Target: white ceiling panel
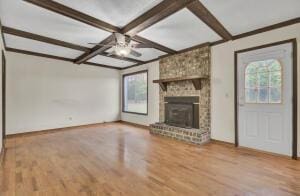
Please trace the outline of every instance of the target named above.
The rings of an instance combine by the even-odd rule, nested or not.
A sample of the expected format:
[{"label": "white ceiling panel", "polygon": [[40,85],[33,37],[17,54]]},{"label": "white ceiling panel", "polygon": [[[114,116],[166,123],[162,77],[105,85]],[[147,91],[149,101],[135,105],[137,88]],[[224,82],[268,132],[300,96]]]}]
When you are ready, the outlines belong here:
[{"label": "white ceiling panel", "polygon": [[145,30],[138,34],[148,39],[173,49],[178,50],[184,49],[193,46],[203,43],[216,41],[222,39],[197,17],[187,9],[185,8],[157,23]]},{"label": "white ceiling panel", "polygon": [[[137,49],[133,49],[136,50],[138,52],[142,54],[142,56],[140,57],[136,57],[132,55],[130,55],[127,57],[143,61],[146,61],[154,59],[166,54],[165,52],[152,48],[135,48]],[[112,52],[113,50],[111,47],[110,49],[105,52]]]},{"label": "white ceiling panel", "polygon": [[130,62],[117,59],[104,56],[98,55],[88,61],[89,62],[91,62],[101,64],[117,67],[125,67],[135,64],[131,62]]},{"label": "white ceiling panel", "polygon": [[92,42],[100,42],[111,34],[107,32],[64,16],[47,10],[31,4],[21,0],[0,0],[0,15],[2,22],[4,26],[10,27],[26,31],[45,36],[84,46],[90,47],[92,46],[87,43]]},{"label": "white ceiling panel", "polygon": [[63,47],[50,44],[20,37],[12,35],[4,34],[5,41],[7,47],[12,48],[30,51],[40,53],[52,55],[62,57],[74,59],[82,54],[83,54],[83,52]]},{"label": "white ceiling panel", "polygon": [[295,18],[300,17],[300,0],[200,0],[224,26],[234,35],[243,33],[254,30],[291,19]]},{"label": "white ceiling panel", "polygon": [[136,51],[141,53],[142,55],[141,57],[137,57],[130,55],[128,57],[136,59],[143,61],[146,61],[154,59],[159,57],[160,56],[165,55],[166,53],[156,49],[152,48],[138,48],[134,50],[136,50]]},{"label": "white ceiling panel", "polygon": [[92,16],[115,26],[122,27],[130,22],[162,1],[163,0],[71,0],[55,0],[55,1],[65,5],[74,9]]}]

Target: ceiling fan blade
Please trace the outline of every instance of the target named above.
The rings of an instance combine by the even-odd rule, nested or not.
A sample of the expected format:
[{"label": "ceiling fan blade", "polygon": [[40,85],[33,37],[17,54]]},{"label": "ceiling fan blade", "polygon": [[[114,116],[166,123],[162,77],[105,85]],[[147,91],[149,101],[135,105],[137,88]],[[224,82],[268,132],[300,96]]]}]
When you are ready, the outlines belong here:
[{"label": "ceiling fan blade", "polygon": [[141,43],[137,43],[139,44],[132,44],[132,47],[135,48],[153,48],[153,46],[149,44]]},{"label": "ceiling fan blade", "polygon": [[112,56],[117,55],[115,51],[114,51],[107,53],[106,56]]},{"label": "ceiling fan blade", "polygon": [[91,45],[105,46],[114,46],[114,44],[107,44],[93,43],[87,43]]},{"label": "ceiling fan blade", "polygon": [[138,57],[142,56],[142,54],[132,49],[130,50],[130,54],[136,57]]}]

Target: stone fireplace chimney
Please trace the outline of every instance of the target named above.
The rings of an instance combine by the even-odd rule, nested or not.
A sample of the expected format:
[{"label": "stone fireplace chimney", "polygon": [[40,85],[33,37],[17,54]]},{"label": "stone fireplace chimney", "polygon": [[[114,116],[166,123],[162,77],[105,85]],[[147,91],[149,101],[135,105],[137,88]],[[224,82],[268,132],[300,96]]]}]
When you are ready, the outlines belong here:
[{"label": "stone fireplace chimney", "polygon": [[[159,122],[151,126],[151,133],[158,134],[198,144],[209,141],[210,137],[210,68],[211,64],[210,57],[210,46],[206,46],[201,48],[167,57],[160,60],[160,79],[155,81],[160,84],[162,88],[160,89]],[[178,103],[170,106],[169,102],[174,100]],[[193,100],[193,104],[187,103],[187,100]],[[200,88],[197,88],[196,84],[200,84]],[[196,116],[199,119],[192,119]],[[198,107],[193,107],[195,103]],[[192,123],[197,123],[196,125]]]}]

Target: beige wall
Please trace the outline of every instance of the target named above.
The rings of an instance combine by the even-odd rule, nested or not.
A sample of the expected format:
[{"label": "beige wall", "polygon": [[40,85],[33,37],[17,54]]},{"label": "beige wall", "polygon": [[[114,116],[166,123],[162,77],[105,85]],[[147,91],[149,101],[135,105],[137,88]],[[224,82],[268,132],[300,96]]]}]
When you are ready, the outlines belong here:
[{"label": "beige wall", "polygon": [[[135,67],[121,71],[121,77],[123,74],[135,72],[143,70],[148,70],[148,115],[141,115],[126,113],[121,112],[121,120],[122,120],[138,124],[147,125],[154,123],[159,121],[159,86],[158,84],[154,84],[152,81],[159,78],[159,63],[160,62],[157,61],[150,63],[136,67]],[[122,83],[122,76],[121,79],[120,83]]]},{"label": "beige wall", "polygon": [[86,65],[77,65],[69,62],[27,55],[9,52],[6,53],[7,65],[7,117],[7,134],[11,134],[32,131],[72,126],[113,121],[120,119],[120,107],[119,103],[120,95],[120,86],[119,82],[120,74],[119,70],[110,69]]},{"label": "beige wall", "polygon": [[[299,55],[300,57],[300,24],[294,25],[248,37],[229,42],[212,47],[212,118],[211,124],[212,130],[212,138],[214,139],[234,143],[234,51],[280,41],[295,38],[297,38],[298,48],[298,75],[299,75],[300,65]],[[300,103],[300,85],[298,85],[298,102]],[[298,144],[300,143],[300,126],[298,125],[298,137],[299,135]],[[298,112],[298,124],[300,121],[300,106]],[[298,152],[300,156],[300,145],[298,145]],[[298,78],[298,84],[299,84],[300,75]]]}]

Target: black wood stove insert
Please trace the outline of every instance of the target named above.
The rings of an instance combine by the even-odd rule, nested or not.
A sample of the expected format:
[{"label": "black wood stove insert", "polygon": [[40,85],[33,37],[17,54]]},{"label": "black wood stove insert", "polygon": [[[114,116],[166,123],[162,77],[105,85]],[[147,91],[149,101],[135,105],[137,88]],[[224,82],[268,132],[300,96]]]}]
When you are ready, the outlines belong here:
[{"label": "black wood stove insert", "polygon": [[174,126],[186,128],[199,128],[199,97],[193,96],[189,96],[191,97],[166,97],[164,98],[165,106],[165,123],[169,125]]}]

